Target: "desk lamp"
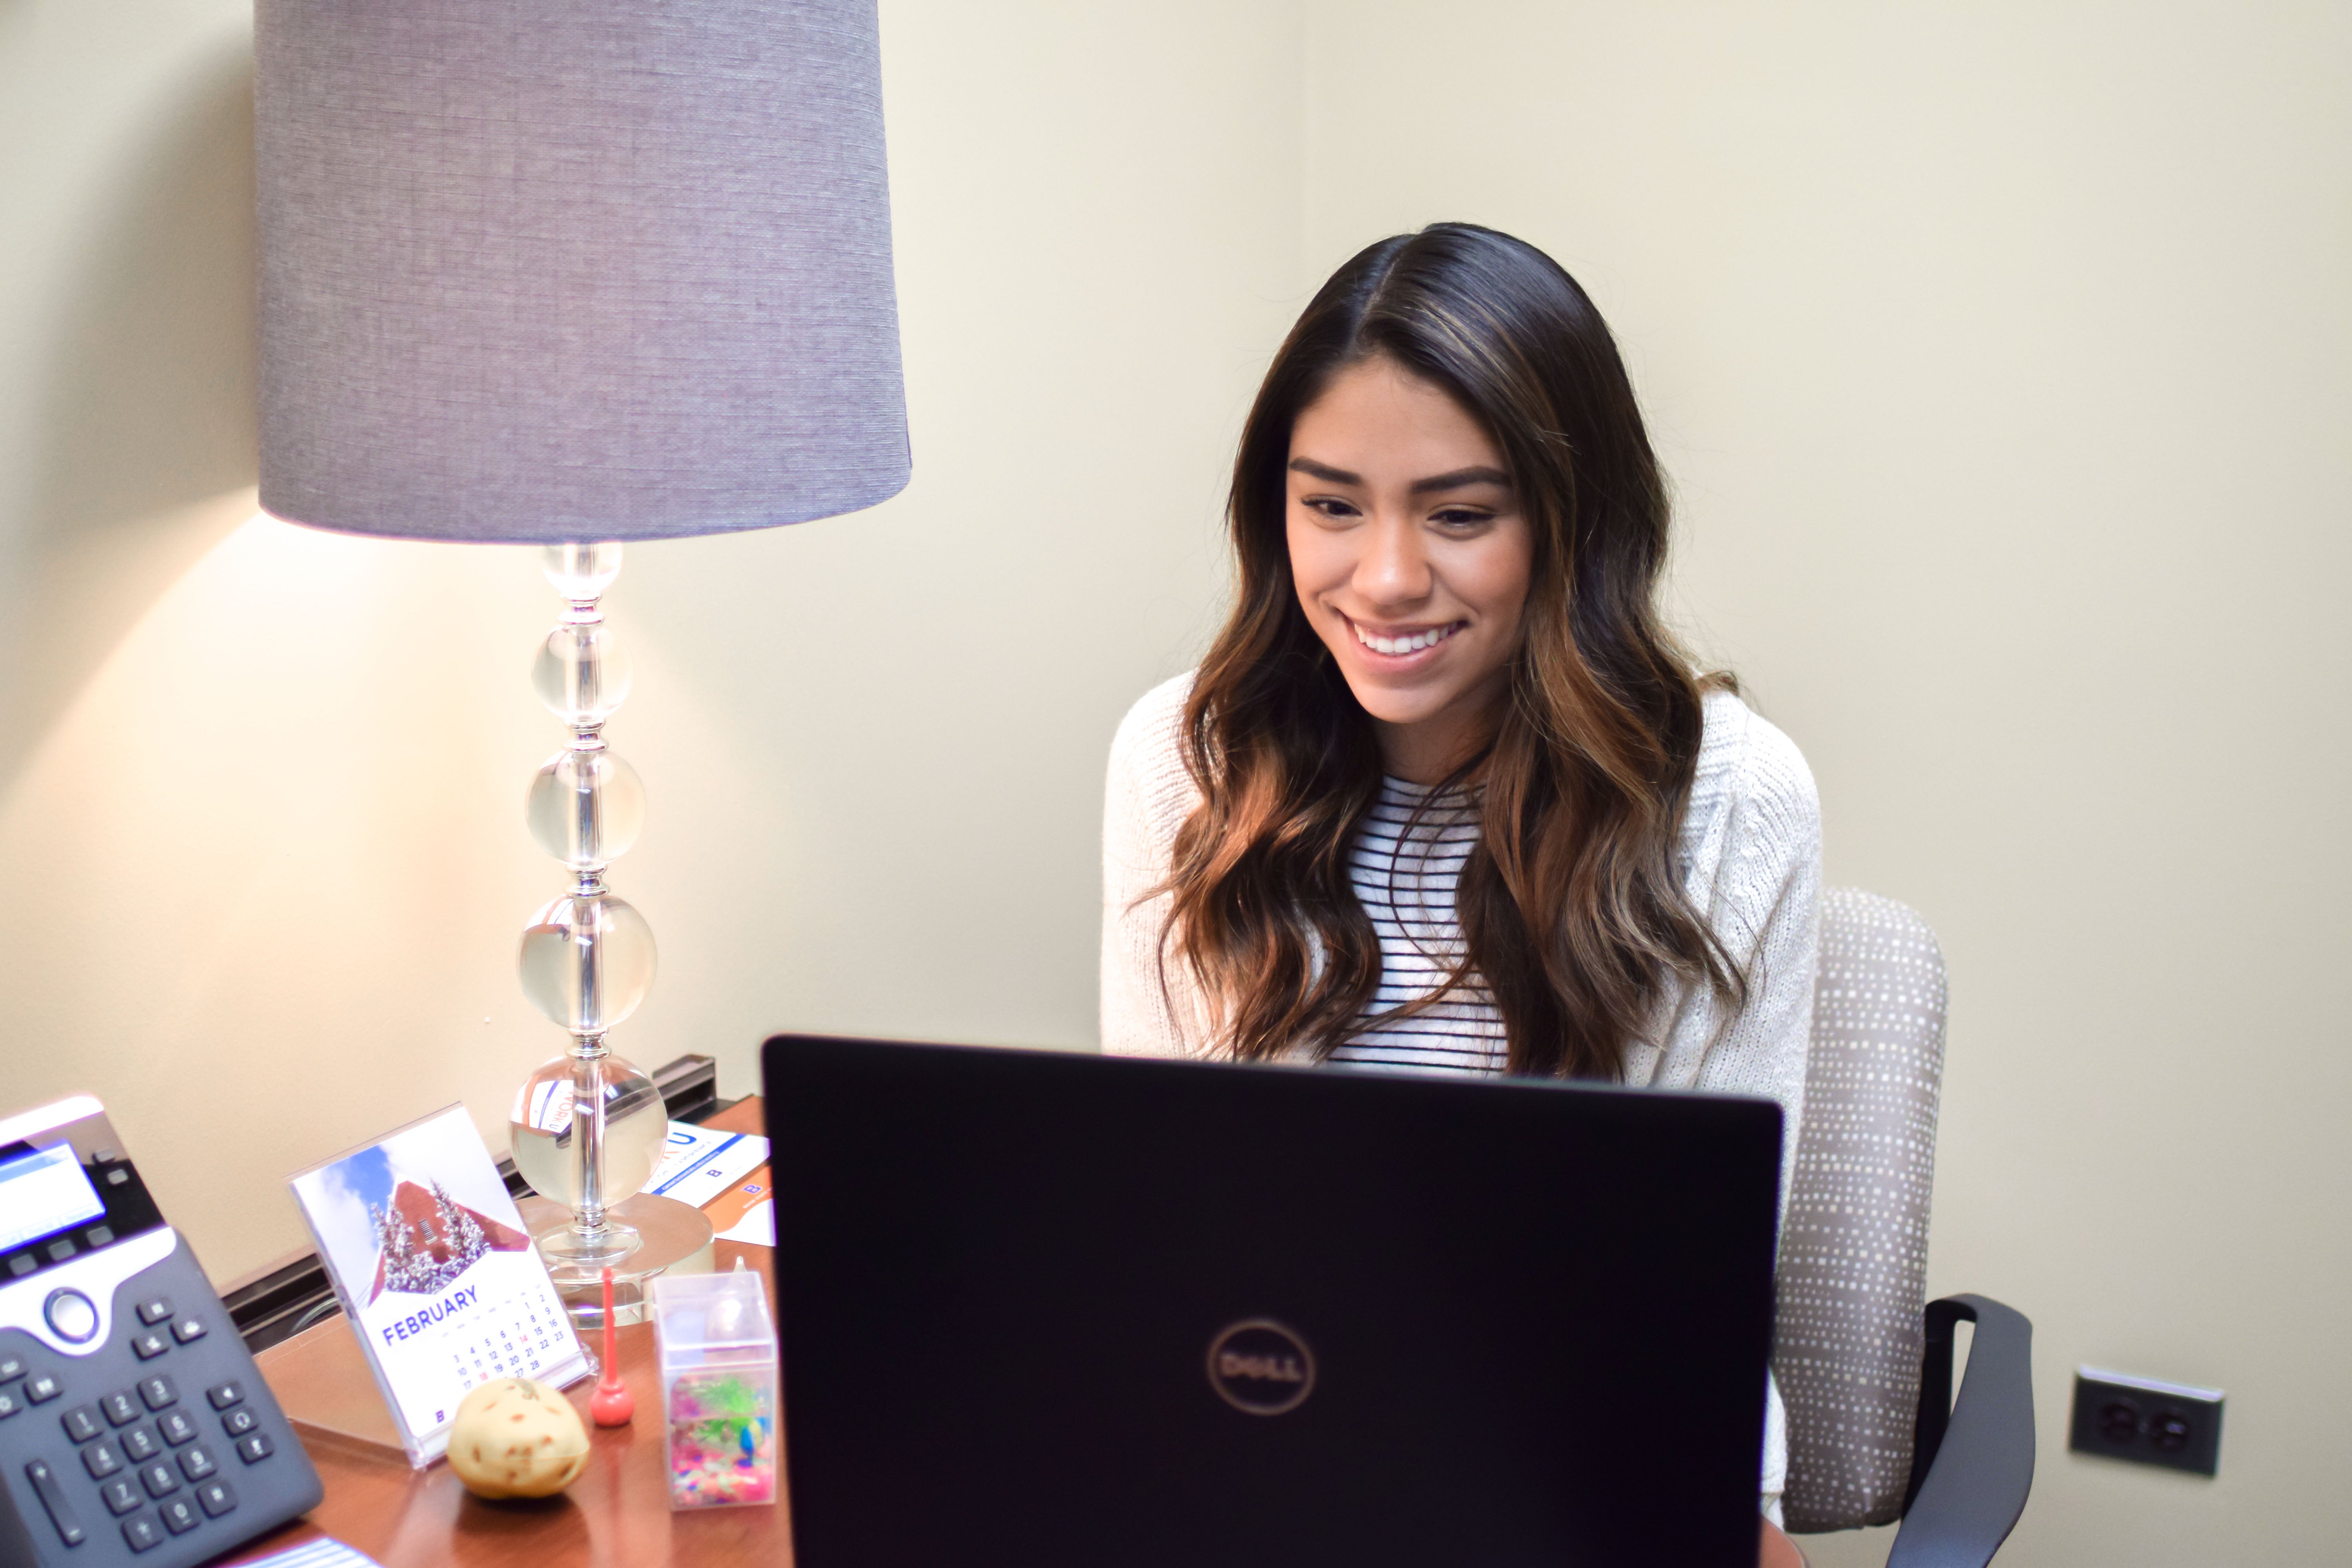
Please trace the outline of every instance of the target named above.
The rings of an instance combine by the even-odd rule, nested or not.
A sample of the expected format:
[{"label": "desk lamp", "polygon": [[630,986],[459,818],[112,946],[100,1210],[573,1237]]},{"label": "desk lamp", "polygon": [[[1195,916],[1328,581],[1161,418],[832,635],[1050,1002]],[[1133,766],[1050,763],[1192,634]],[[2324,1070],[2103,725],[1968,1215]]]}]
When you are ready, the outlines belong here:
[{"label": "desk lamp", "polygon": [[524,931],[519,962],[525,994],[572,1041],[518,1092],[510,1120],[515,1163],[549,1203],[527,1208],[541,1255],[570,1299],[593,1293],[606,1269],[630,1286],[701,1249],[711,1235],[698,1210],[639,1193],[666,1142],[666,1108],[648,1077],[609,1051],[606,1037],[646,996],[656,961],[649,926],[604,880],[643,822],[643,786],[601,733],[629,687],[629,667],[598,605],[621,563],[623,543],[787,524],[866,508],[903,489],[909,468],[893,287],[875,0],[257,0],[256,128],[260,258],[260,504],[272,515],[320,529],[422,540],[539,543],[563,609],[537,655],[537,689],[570,735],[529,786],[526,821],[571,880]]}]

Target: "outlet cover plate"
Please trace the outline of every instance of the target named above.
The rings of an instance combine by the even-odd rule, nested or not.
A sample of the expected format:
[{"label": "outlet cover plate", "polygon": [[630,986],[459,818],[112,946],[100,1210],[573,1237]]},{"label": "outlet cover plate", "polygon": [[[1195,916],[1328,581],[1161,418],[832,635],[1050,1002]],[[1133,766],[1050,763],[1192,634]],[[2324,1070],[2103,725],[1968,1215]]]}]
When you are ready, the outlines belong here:
[{"label": "outlet cover plate", "polygon": [[2222,1392],[2084,1366],[2076,1369],[2069,1447],[2075,1451],[2211,1476],[2217,1474],[2223,1401]]}]

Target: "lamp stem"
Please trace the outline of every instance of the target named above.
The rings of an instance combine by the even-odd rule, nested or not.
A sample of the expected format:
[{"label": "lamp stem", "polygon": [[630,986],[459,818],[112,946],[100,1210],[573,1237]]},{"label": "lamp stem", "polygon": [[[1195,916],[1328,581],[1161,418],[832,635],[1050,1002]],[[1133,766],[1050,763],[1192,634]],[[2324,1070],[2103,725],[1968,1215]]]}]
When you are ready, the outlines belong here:
[{"label": "lamp stem", "polygon": [[604,1069],[608,1052],[602,1033],[575,1035],[573,1046],[572,1142],[575,1163],[577,1200],[574,1209],[574,1227],[593,1250],[606,1240],[604,1171],[606,1105]]}]

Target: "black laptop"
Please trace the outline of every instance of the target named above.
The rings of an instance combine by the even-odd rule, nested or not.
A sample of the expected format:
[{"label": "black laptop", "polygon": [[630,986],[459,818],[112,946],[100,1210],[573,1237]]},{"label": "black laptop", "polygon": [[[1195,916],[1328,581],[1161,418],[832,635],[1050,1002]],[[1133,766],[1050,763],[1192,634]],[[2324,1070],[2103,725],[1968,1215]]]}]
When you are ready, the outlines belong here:
[{"label": "black laptop", "polygon": [[1754,1563],[1781,1115],[1769,1100],[1666,1092],[778,1036],[761,1052],[772,1157],[790,1506],[798,1568],[1111,1568]]}]

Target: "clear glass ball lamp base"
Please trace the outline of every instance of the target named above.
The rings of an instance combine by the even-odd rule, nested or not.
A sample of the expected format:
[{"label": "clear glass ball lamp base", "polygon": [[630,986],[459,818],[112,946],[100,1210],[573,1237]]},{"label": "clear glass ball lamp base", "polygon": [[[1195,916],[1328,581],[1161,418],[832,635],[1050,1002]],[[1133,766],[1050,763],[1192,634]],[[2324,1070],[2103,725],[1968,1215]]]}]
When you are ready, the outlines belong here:
[{"label": "clear glass ball lamp base", "polygon": [[571,733],[567,745],[541,766],[527,796],[525,815],[533,837],[571,873],[572,887],[535,914],[518,948],[521,986],[536,1008],[573,1037],[572,1052],[544,1063],[519,1090],[510,1113],[510,1144],[519,1172],[539,1195],[521,1205],[526,1223],[556,1286],[578,1316],[586,1297],[590,1321],[601,1321],[601,1285],[608,1270],[614,1281],[616,1311],[642,1299],[642,1280],[708,1252],[713,1229],[698,1209],[642,1192],[667,1144],[667,1116],[661,1094],[646,1074],[607,1050],[604,1035],[636,1010],[655,979],[656,954],[650,929],[635,909],[607,889],[603,873],[637,838],[645,816],[644,790],[636,773],[610,751],[601,731],[629,692],[631,661],[603,617],[598,600],[620,570],[623,548],[616,542],[550,546],[542,568],[566,606],[538,650],[533,680],[542,702]]},{"label": "clear glass ball lamp base", "polygon": [[614,1275],[615,1320],[624,1323],[641,1321],[645,1281],[677,1267],[706,1268],[714,1230],[698,1208],[643,1192],[667,1144],[667,1119],[664,1101],[653,1081],[627,1059],[608,1054],[597,1059],[592,1077],[603,1091],[602,1223],[583,1224],[574,1102],[582,1077],[579,1058],[570,1054],[548,1059],[517,1091],[509,1120],[510,1144],[519,1171],[538,1194],[520,1201],[521,1215],[560,1296],[581,1328],[602,1327],[602,1276],[608,1268]]},{"label": "clear glass ball lamp base", "polygon": [[521,1215],[575,1326],[583,1330],[602,1328],[602,1277],[608,1267],[614,1277],[614,1321],[624,1325],[646,1320],[646,1283],[665,1272],[707,1272],[710,1268],[714,1230],[705,1214],[687,1203],[641,1193],[606,1210],[607,1229],[626,1233],[632,1246],[617,1261],[601,1262],[566,1249],[580,1235],[572,1210],[545,1197],[529,1196],[518,1201]]}]

